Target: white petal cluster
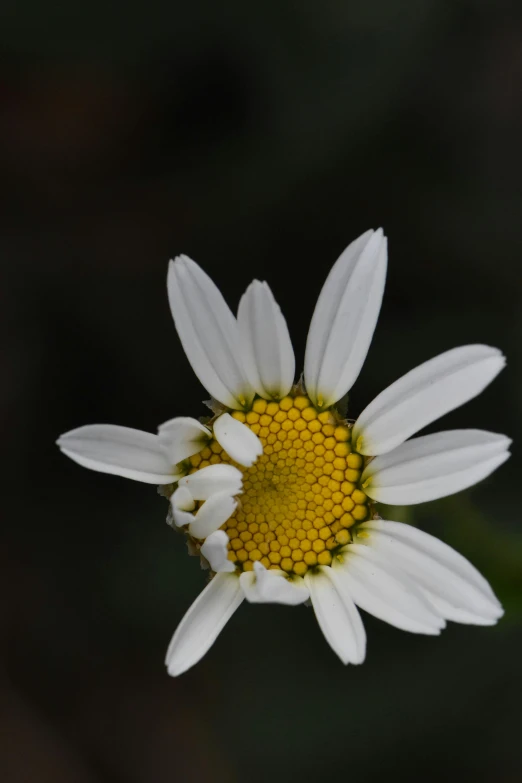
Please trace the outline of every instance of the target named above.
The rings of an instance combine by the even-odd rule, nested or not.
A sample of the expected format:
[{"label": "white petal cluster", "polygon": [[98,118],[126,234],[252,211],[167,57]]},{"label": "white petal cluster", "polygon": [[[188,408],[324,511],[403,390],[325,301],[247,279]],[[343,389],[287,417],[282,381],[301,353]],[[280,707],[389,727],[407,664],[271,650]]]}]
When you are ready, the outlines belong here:
[{"label": "white petal cluster", "polygon": [[233,593],[230,586],[225,593],[220,573],[206,588],[205,593],[215,592],[215,598],[203,611],[198,599],[184,616],[183,625],[189,637],[192,624],[208,624],[209,632],[207,637],[187,638],[178,627],[166,659],[169,673],[173,675],[181,674],[205,654],[215,639],[212,628],[223,626],[230,615],[230,598],[233,594],[238,607],[244,597],[251,603],[278,603],[296,605],[311,599],[318,622],[326,640],[344,663],[358,664],[364,662],[366,643],[365,630],[357,607],[402,630],[427,635],[438,635],[448,620],[475,625],[493,625],[503,615],[502,607],[487,582],[465,558],[436,538],[405,524],[380,520],[362,524],[365,537],[345,547],[339,559],[334,559],[332,566],[320,566],[314,572],[290,581],[280,571],[268,571],[257,562],[254,572],[244,572],[238,581],[240,590]]},{"label": "white petal cluster", "polygon": [[[215,439],[235,463],[250,468],[262,453],[262,444],[252,430],[225,412],[207,424],[182,416],[161,424],[156,435],[114,425],[90,425],[73,430],[58,438],[59,448],[74,461],[91,469],[153,484],[177,485],[170,499],[173,525],[187,530],[215,574],[178,626],[167,652],[166,664],[171,675],[182,674],[204,655],[241,602],[297,605],[310,600],[324,637],[344,663],[360,664],[365,659],[366,637],[358,607],[405,631],[437,636],[448,620],[479,625],[494,624],[503,611],[488,583],[467,560],[442,542],[406,524],[374,519],[355,527],[353,541],[339,551],[330,566],[319,566],[300,577],[289,578],[284,571],[268,570],[260,563],[239,575],[228,556],[228,535],[220,528],[234,514],[242,488],[242,471],[229,464],[214,464],[189,473],[185,461],[202,450],[209,439]],[[366,494],[376,502],[407,505],[430,501],[465,489],[487,477],[509,457],[510,440],[505,436],[476,429],[447,431],[408,439],[440,417],[481,393],[506,363],[499,350],[483,345],[467,345],[447,351],[407,373],[378,395],[358,417],[351,434],[356,451],[370,458],[360,480]],[[295,380],[295,357],[286,321],[267,283],[254,280],[241,298],[237,319],[208,275],[192,260],[182,255],[169,264],[168,294],[176,329],[193,370],[210,395],[228,410],[248,410],[256,393],[267,400],[277,400],[288,394]],[[324,409],[334,405],[351,389],[364,363],[379,316],[387,270],[387,241],[381,229],[368,231],[349,245],[331,269],[317,302],[307,338],[304,372],[305,390],[316,407]]]}]

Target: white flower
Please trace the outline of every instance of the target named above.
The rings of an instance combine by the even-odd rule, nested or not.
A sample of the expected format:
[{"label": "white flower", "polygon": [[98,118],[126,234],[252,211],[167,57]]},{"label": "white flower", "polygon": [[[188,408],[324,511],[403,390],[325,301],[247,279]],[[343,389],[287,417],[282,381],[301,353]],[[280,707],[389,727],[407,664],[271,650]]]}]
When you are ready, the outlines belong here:
[{"label": "white flower", "polygon": [[241,602],[299,604],[310,600],[325,638],[344,663],[362,663],[367,639],[357,606],[400,629],[436,636],[449,620],[480,625],[495,624],[503,611],[487,582],[466,559],[437,539],[412,527],[378,518],[376,503],[407,504],[426,502],[465,489],[486,477],[509,457],[509,438],[480,430],[452,430],[407,440],[425,426],[479,394],[505,366],[499,350],[481,345],[457,347],[416,367],[381,393],[351,425],[334,407],[356,381],[371,342],[381,305],[387,265],[387,240],[381,230],[366,232],[347,248],[331,270],[316,305],[307,340],[303,384],[294,385],[295,359],[286,322],[267,284],[254,280],[241,299],[237,321],[211,279],[185,255],[170,263],[167,289],[175,324],[187,356],[198,378],[219,404],[220,413],[204,424],[182,416],[160,426],[157,435],[111,425],[85,426],[65,434],[57,442],[63,452],[84,467],[165,486],[170,499],[169,522],[186,536],[214,573],[210,582],[183,618],[169,646],[166,662],[170,675],[181,674],[202,658]]}]

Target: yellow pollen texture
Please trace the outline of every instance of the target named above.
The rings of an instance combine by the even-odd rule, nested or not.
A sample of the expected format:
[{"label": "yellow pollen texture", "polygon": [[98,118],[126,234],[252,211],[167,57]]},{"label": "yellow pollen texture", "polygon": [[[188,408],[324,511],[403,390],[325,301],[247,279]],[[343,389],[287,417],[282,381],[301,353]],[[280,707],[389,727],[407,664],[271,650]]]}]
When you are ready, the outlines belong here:
[{"label": "yellow pollen texture", "polygon": [[[316,565],[329,565],[336,550],[349,542],[351,538],[349,530],[353,525],[368,518],[368,500],[359,483],[364,459],[351,448],[351,430],[328,411],[318,412],[306,395],[286,396],[277,403],[257,398],[248,413],[233,411],[232,416],[247,425],[261,440],[263,453],[252,467],[246,468],[236,465],[243,473],[243,493],[239,498],[237,511],[222,527],[229,536],[229,558],[241,570],[252,570],[254,562],[259,561],[267,568],[279,569],[301,576]],[[232,462],[215,440],[208,446],[191,458],[192,472],[211,464]]]}]

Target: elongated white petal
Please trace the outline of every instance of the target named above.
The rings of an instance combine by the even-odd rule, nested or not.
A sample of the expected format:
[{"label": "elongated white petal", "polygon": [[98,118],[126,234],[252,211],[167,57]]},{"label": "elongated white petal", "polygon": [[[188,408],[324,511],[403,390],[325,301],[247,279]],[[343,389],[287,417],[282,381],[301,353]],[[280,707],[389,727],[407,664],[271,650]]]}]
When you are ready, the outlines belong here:
[{"label": "elongated white petal", "polygon": [[170,499],[175,526],[180,527],[184,526],[194,521],[194,516],[191,512],[195,509],[195,502],[191,494],[187,488],[179,485]]},{"label": "elongated white petal", "polygon": [[56,443],[63,453],[81,466],[94,470],[152,484],[167,484],[177,480],[176,470],[162,446],[158,436],[150,433],[115,425],[99,425],[84,426],[70,431],[60,436]]},{"label": "elongated white petal", "polygon": [[213,425],[214,436],[218,442],[232,459],[239,464],[250,467],[264,451],[261,442],[255,433],[251,429],[241,422],[235,419],[226,412],[216,419]]},{"label": "elongated white petal", "polygon": [[268,570],[259,562],[254,562],[254,571],[241,573],[240,582],[246,598],[251,603],[277,603],[291,605],[297,605],[305,602],[309,597],[309,592],[302,578],[298,577],[291,580],[287,579],[284,571]]},{"label": "elongated white petal", "polygon": [[348,589],[338,580],[334,571],[329,566],[321,566],[312,573],[308,572],[304,578],[305,583],[308,588],[315,614],[325,638],[344,664],[360,664],[365,660],[366,636],[362,621]]},{"label": "elongated white petal", "polygon": [[367,538],[359,538],[361,542],[388,559],[410,577],[420,587],[448,604],[452,607],[452,613],[443,614],[447,619],[456,620],[458,612],[464,612],[468,615],[474,615],[484,621],[495,621],[502,615],[503,610],[487,581],[465,558],[440,540],[411,526],[396,522],[380,520],[372,520],[362,525],[361,530],[369,534]]},{"label": "elongated white petal", "polygon": [[210,430],[195,419],[188,417],[178,417],[162,424],[158,429],[158,436],[162,445],[168,454],[172,464],[176,464],[201,451],[205,446],[211,435]]},{"label": "elongated white petal", "polygon": [[314,403],[321,407],[332,405],[351,389],[361,370],[373,336],[381,305],[385,282],[387,263],[387,241],[381,229],[368,231],[350,244],[337,261],[329,274],[318,299],[307,338],[304,375],[307,392]]},{"label": "elongated white petal", "polygon": [[205,501],[198,511],[194,519],[191,523],[189,529],[190,534],[195,538],[202,539],[206,538],[221,527],[232,515],[236,509],[237,505],[236,499],[225,492],[222,492],[212,495]]},{"label": "elongated white petal", "polygon": [[179,487],[183,486],[187,488],[195,500],[206,500],[214,494],[219,493],[227,493],[230,495],[235,495],[240,493],[242,489],[242,473],[234,466],[222,464],[215,464],[203,468],[192,474],[182,477],[179,481]]},{"label": "elongated white petal", "polygon": [[295,372],[295,357],[286,321],[267,283],[254,280],[241,298],[238,311],[238,321],[244,367],[251,383],[256,392],[266,399],[279,399],[288,394],[293,384]]},{"label": "elongated white petal", "polygon": [[170,262],[168,274],[168,293],[170,305],[176,328],[185,352],[197,377],[211,395],[229,408],[241,409],[252,401],[254,393],[242,365],[239,335],[236,320],[219,290],[207,274],[195,262],[183,255]]},{"label": "elongated white petal", "polygon": [[339,578],[346,586],[358,606],[378,618],[394,626],[406,631],[431,635],[438,635],[445,624],[422,593],[408,577],[395,567],[392,559],[385,559],[369,547],[358,544],[350,544],[342,550],[343,562],[334,561],[334,569]]},{"label": "elongated white petal", "polygon": [[469,430],[446,431],[409,440],[390,452],[376,458],[369,463],[362,475],[362,480],[366,493],[373,499],[387,504],[406,505],[425,502],[446,496],[462,490],[480,481],[491,473],[510,456],[507,450],[511,442],[506,436],[478,430]]},{"label": "elongated white petal", "polygon": [[239,580],[236,574],[218,573],[202,592],[184,616],[173,637],[168,649],[166,657],[166,665],[170,676],[178,676],[196,664],[210,648],[225,625],[244,599]]},{"label": "elongated white petal", "polygon": [[382,392],[360,415],[353,428],[354,442],[359,453],[374,456],[388,452],[402,443],[413,434],[438,418],[476,396],[492,381],[505,365],[505,359],[498,349],[482,345],[469,345],[456,348],[440,355],[413,369]]},{"label": "elongated white petal", "polygon": [[227,533],[222,530],[215,530],[205,541],[201,547],[201,554],[208,560],[213,571],[218,572],[232,572],[236,569],[234,565],[228,558],[228,545],[229,539]]}]

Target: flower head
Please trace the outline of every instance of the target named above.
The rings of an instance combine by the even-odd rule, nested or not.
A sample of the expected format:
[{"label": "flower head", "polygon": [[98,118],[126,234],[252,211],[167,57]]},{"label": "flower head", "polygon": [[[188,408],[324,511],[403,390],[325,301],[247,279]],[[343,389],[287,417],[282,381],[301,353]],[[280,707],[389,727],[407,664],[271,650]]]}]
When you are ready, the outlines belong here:
[{"label": "flower head", "polygon": [[436,636],[448,620],[481,625],[494,624],[503,612],[488,583],[468,561],[441,541],[408,525],[379,518],[378,502],[399,505],[422,503],[460,491],[485,478],[509,457],[509,438],[481,430],[454,430],[410,438],[431,422],[479,394],[505,366],[499,350],[479,344],[452,349],[415,368],[383,391],[354,421],[347,420],[337,405],[356,381],[369,348],[381,306],[387,263],[387,242],[381,230],[366,232],[347,248],[331,270],[317,302],[307,340],[303,381],[295,384],[295,360],[287,324],[267,284],[255,280],[242,296],[236,320],[214,283],[199,266],[184,255],[171,262],[168,275],[168,294],[175,325],[194,372],[213,398],[214,417],[204,423],[182,416],[161,425],[156,435],[113,425],[85,426],[65,434],[57,442],[64,453],[85,467],[163,486],[170,501],[168,523],[183,533],[211,570],[211,580],[180,623],[167,652],[167,668],[172,676],[186,671],[204,655],[241,602],[298,604],[310,601],[326,639],[344,663],[362,663],[367,639],[357,606],[400,629]]}]

